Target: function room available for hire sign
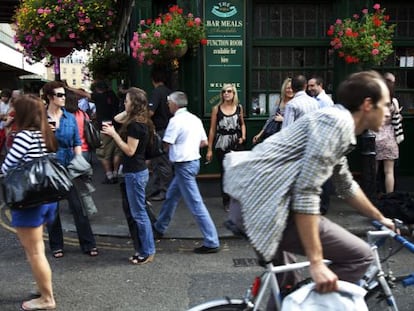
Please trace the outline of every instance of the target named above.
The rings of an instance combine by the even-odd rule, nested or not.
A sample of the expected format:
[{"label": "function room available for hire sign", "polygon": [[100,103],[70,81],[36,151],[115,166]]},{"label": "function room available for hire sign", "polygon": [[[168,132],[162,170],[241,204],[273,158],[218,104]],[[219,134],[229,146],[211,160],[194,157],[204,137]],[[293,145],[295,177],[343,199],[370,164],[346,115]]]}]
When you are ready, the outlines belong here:
[{"label": "function room available for hire sign", "polygon": [[237,88],[240,104],[245,105],[245,0],[227,1],[204,0],[204,21],[207,39],[204,56],[204,79],[205,83],[204,106],[204,114],[209,115],[213,106],[217,104],[220,100],[220,93],[223,85],[227,83],[234,84]]}]

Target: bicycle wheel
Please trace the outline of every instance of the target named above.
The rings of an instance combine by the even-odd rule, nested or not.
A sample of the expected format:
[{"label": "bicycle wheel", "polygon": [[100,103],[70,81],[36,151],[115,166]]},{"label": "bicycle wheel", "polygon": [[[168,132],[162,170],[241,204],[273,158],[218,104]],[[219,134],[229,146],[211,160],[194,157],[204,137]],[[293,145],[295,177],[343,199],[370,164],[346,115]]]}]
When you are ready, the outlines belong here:
[{"label": "bicycle wheel", "polygon": [[247,311],[252,309],[248,307],[247,306],[246,304],[243,300],[239,299],[229,299],[224,298],[222,299],[218,299],[203,303],[188,310],[189,311],[243,311]]}]

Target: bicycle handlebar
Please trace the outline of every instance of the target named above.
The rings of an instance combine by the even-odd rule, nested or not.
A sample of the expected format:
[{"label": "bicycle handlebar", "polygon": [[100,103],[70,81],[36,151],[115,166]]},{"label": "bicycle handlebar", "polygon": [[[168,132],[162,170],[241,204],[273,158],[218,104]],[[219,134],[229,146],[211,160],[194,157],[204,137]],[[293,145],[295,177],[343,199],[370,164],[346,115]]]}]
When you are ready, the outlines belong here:
[{"label": "bicycle handlebar", "polygon": [[407,240],[407,239],[388,228],[378,221],[376,221],[376,220],[372,222],[373,226],[378,229],[384,231],[388,231],[391,237],[395,240],[401,244],[411,252],[414,253],[414,244]]}]

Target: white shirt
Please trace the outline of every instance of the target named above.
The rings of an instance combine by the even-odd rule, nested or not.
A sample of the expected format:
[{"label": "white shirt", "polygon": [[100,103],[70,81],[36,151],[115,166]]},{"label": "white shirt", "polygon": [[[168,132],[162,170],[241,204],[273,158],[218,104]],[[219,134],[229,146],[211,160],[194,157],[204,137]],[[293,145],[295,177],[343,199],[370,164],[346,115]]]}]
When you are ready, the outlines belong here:
[{"label": "white shirt", "polygon": [[169,158],[171,162],[185,162],[201,159],[200,150],[200,143],[203,141],[207,141],[207,136],[201,120],[195,115],[187,111],[187,108],[183,107],[176,111],[174,116],[170,119],[162,141],[170,144],[169,151]]},{"label": "white shirt", "polygon": [[315,97],[319,104],[320,109],[321,108],[330,107],[334,105],[334,103],[330,96],[326,94],[327,93],[323,90]]},{"label": "white shirt", "polygon": [[311,96],[307,95],[305,91],[298,91],[294,96],[289,102],[286,106],[282,125],[282,129],[283,129],[307,113],[315,110],[319,109],[319,104],[317,100]]}]

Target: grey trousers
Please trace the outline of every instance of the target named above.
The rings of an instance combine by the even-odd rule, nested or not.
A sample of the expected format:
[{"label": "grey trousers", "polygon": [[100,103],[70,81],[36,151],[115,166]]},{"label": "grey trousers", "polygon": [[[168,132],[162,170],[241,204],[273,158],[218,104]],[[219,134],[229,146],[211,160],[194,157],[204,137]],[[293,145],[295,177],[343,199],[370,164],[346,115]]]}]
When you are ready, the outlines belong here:
[{"label": "grey trousers", "polygon": [[[319,226],[319,230],[323,253],[324,258],[333,261],[329,268],[338,275],[338,279],[354,283],[360,280],[373,260],[373,255],[370,246],[364,241],[338,225],[321,215]],[[293,253],[296,254],[305,255],[297,230],[295,223],[291,217],[285,230],[282,239],[275,257],[273,261],[275,265],[290,263],[295,260]],[[278,277],[281,288],[287,285],[292,285],[298,282],[299,274],[287,274]]]}]

